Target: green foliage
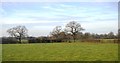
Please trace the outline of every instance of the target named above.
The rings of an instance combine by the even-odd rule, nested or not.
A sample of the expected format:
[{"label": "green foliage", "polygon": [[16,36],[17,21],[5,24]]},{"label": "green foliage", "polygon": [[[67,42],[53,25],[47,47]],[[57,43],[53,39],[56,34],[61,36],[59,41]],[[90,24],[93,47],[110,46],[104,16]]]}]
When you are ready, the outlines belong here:
[{"label": "green foliage", "polygon": [[94,43],[82,43],[76,42],[78,43],[49,43],[33,44],[3,44],[3,61],[114,61],[118,60],[118,45],[116,44],[105,43],[107,44],[100,43],[102,44]]}]

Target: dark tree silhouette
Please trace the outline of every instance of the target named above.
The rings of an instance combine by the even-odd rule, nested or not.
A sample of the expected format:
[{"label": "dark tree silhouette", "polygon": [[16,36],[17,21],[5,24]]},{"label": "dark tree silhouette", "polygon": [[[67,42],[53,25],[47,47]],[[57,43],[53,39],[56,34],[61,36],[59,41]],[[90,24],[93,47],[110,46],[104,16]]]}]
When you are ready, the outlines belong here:
[{"label": "dark tree silhouette", "polygon": [[115,37],[114,33],[113,32],[109,32],[108,35],[109,40],[110,39],[114,39]]},{"label": "dark tree silhouette", "polygon": [[13,37],[17,38],[21,44],[21,42],[22,38],[27,36],[27,32],[28,32],[27,28],[24,26],[18,26],[11,28],[6,31]]},{"label": "dark tree silhouette", "polygon": [[73,21],[69,22],[66,26],[65,31],[68,31],[66,32],[71,33],[74,40],[75,43],[75,38],[77,37],[75,37],[77,33],[83,30],[84,30],[79,23],[75,22],[76,21]]},{"label": "dark tree silhouette", "polygon": [[62,30],[61,26],[56,26],[50,34],[56,38],[58,40],[59,40],[61,31]]}]

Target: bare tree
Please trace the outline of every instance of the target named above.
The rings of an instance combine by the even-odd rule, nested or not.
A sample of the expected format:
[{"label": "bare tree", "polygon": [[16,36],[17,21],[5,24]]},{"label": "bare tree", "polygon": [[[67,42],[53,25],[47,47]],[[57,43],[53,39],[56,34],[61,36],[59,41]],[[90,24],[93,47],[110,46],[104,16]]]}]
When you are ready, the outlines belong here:
[{"label": "bare tree", "polygon": [[115,37],[114,33],[113,32],[109,32],[108,35],[109,40],[110,39],[114,39]]},{"label": "bare tree", "polygon": [[17,38],[21,44],[22,37],[26,37],[27,35],[28,30],[27,30],[25,26],[18,26],[11,28],[6,31],[13,37]]},{"label": "bare tree", "polygon": [[61,38],[60,37],[60,34],[62,29],[61,26],[56,26],[50,34],[56,38],[57,39]]},{"label": "bare tree", "polygon": [[75,38],[77,37],[75,37],[77,33],[83,30],[84,30],[79,23],[75,22],[76,21],[73,21],[69,22],[66,26],[65,31],[67,31],[67,33],[71,33],[74,40],[75,43]]}]

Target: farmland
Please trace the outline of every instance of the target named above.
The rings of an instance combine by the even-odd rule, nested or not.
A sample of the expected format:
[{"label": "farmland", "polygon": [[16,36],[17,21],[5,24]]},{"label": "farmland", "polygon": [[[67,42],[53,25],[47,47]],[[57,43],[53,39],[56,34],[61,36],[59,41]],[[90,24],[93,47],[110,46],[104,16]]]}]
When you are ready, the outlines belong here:
[{"label": "farmland", "polygon": [[118,44],[112,43],[91,43],[85,42],[81,43],[77,42],[78,43],[43,43],[27,44],[4,44],[2,45],[3,49],[2,60],[5,61],[117,61],[118,59]]}]

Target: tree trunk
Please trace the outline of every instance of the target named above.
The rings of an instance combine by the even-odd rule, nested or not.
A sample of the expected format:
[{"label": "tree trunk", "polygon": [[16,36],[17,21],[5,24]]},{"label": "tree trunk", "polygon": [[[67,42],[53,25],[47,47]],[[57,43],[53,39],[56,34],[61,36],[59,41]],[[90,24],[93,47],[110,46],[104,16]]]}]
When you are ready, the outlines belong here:
[{"label": "tree trunk", "polygon": [[21,37],[19,37],[19,43],[21,43]]},{"label": "tree trunk", "polygon": [[22,37],[20,33],[19,42],[22,43],[21,41]]},{"label": "tree trunk", "polygon": [[74,43],[75,41],[75,36],[74,38]]},{"label": "tree trunk", "polygon": [[75,43],[75,35],[73,35],[73,39]]}]

